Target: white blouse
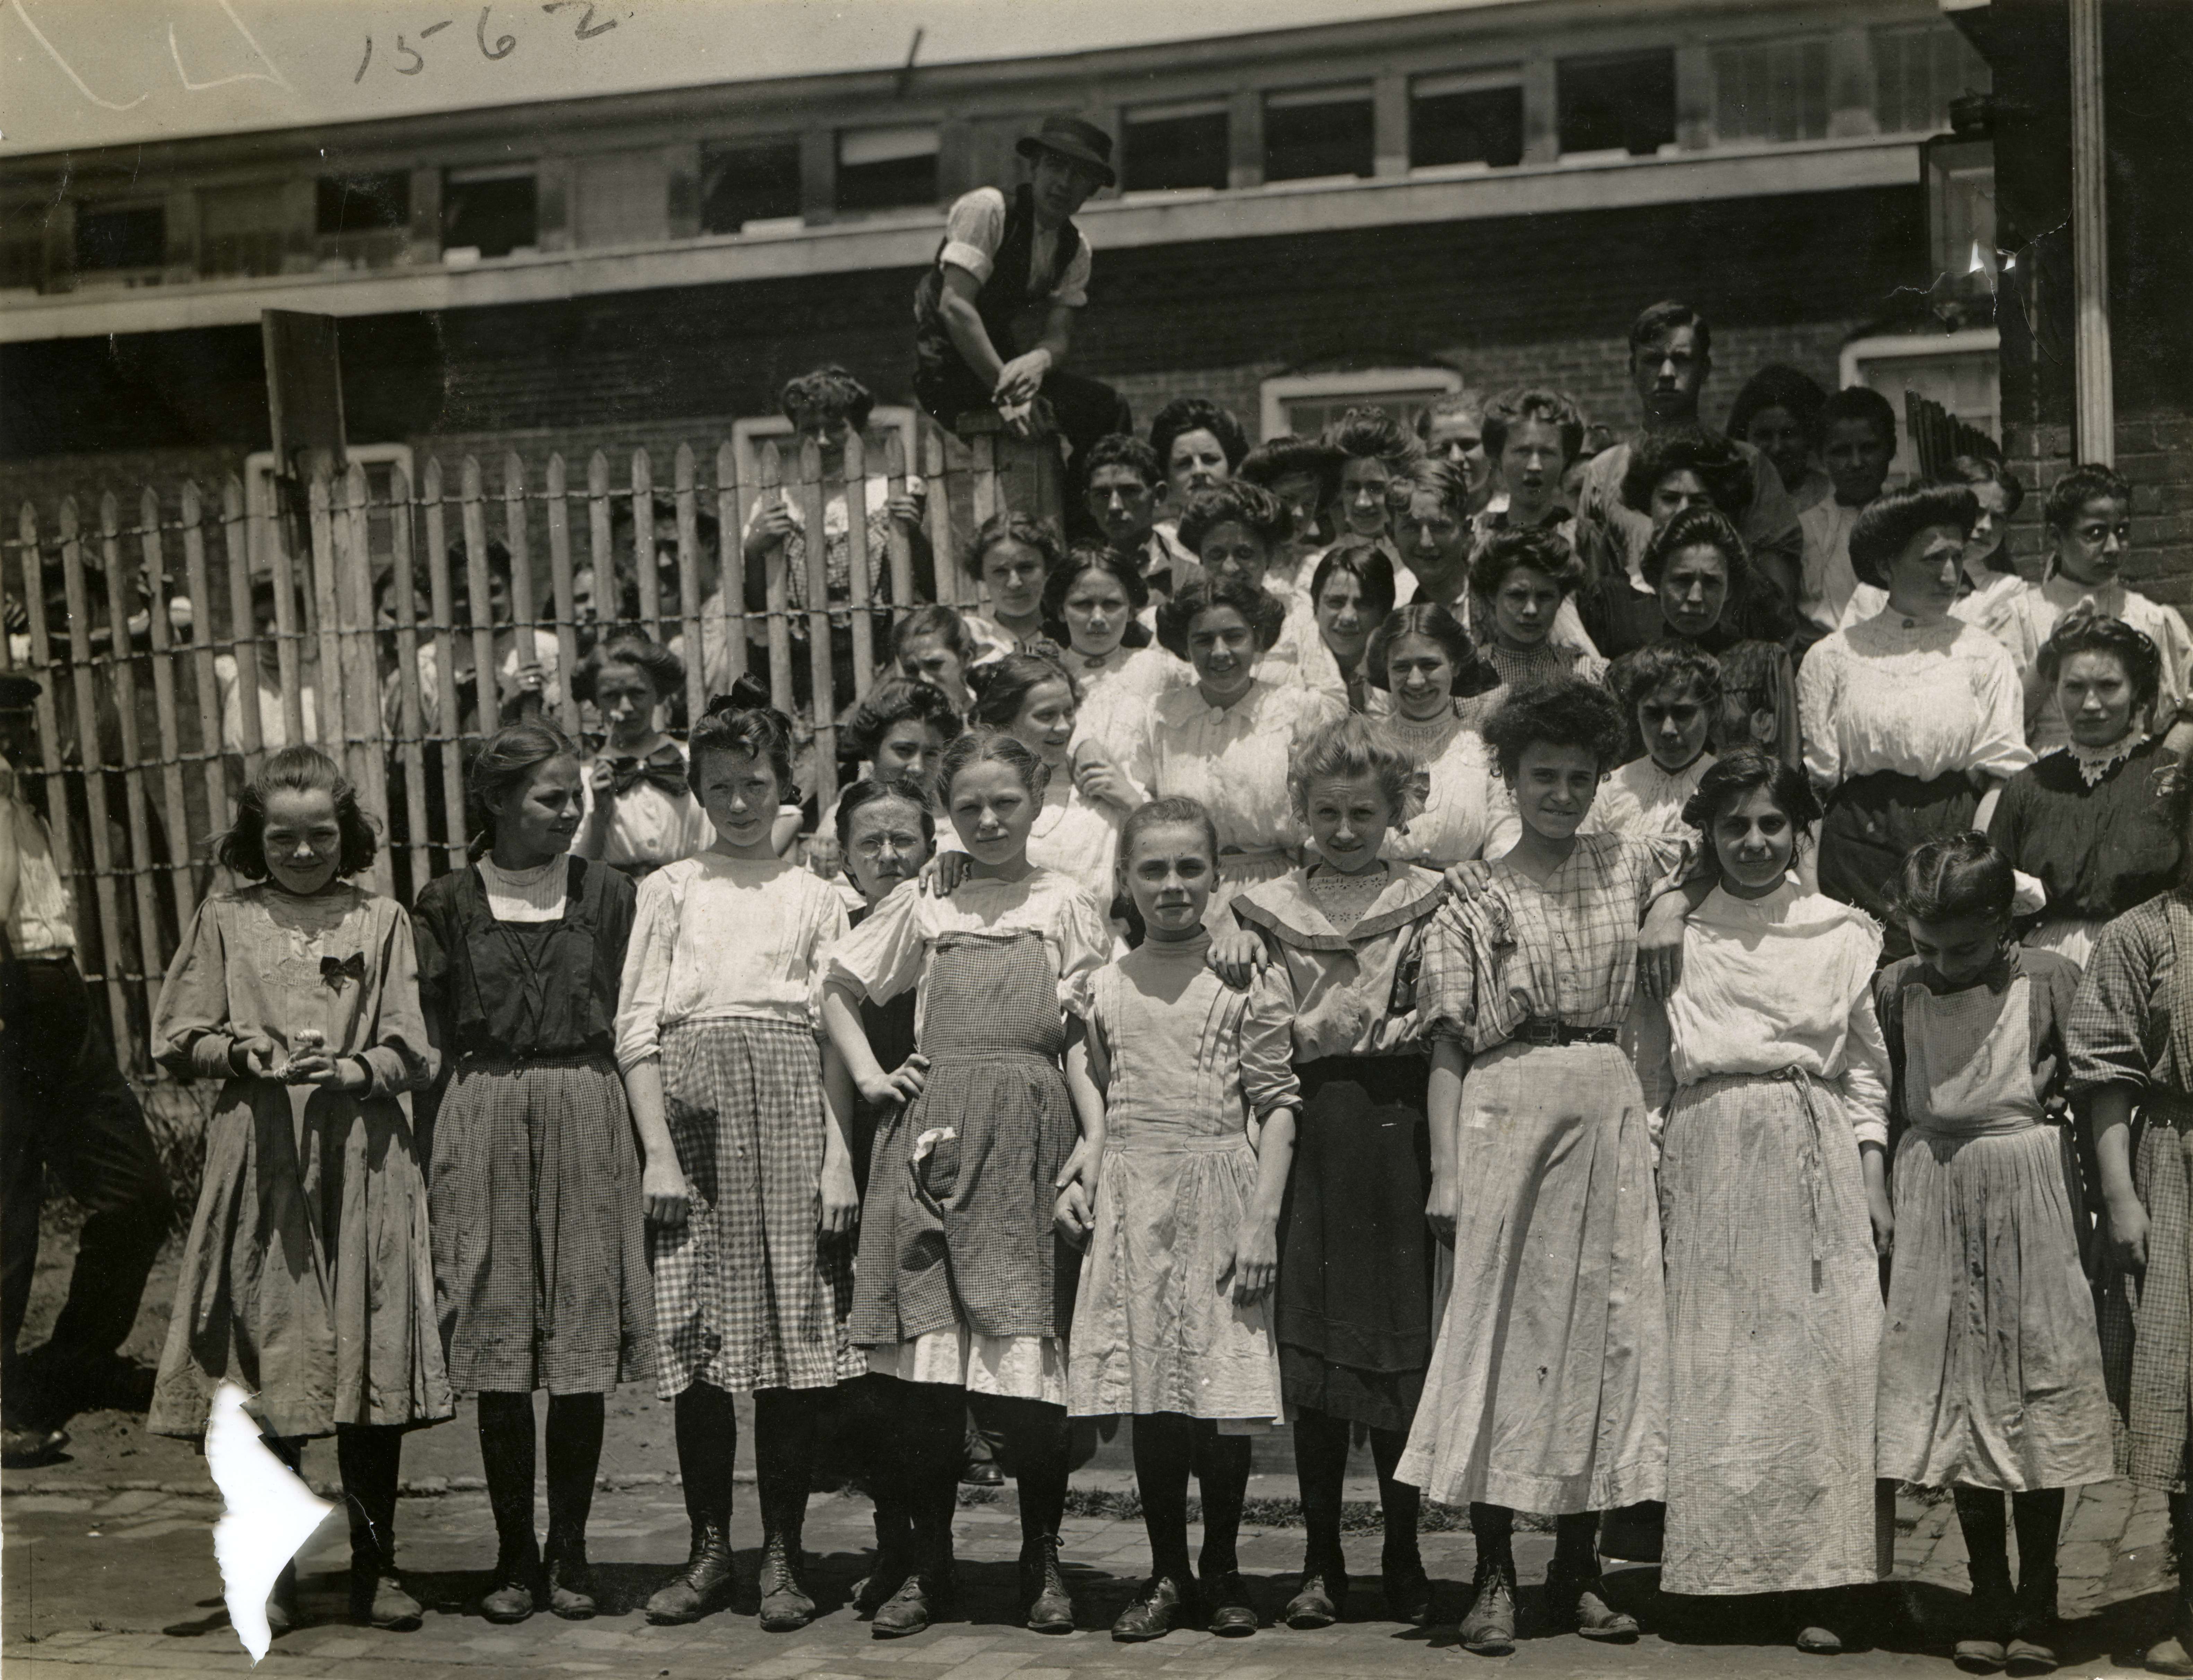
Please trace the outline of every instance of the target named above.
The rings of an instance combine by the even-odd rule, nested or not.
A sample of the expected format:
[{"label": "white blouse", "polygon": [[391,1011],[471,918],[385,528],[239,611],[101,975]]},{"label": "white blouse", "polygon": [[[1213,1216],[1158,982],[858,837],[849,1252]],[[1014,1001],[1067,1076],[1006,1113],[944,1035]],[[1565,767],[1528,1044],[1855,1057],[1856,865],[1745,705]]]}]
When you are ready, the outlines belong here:
[{"label": "white blouse", "polygon": [[1065,875],[1039,866],[1016,883],[971,876],[948,896],[925,893],[918,879],[903,882],[873,908],[866,918],[833,948],[817,973],[817,1009],[822,984],[843,984],[862,1001],[884,1003],[913,987],[917,991],[917,1022],[925,1020],[928,954],[934,943],[947,934],[1004,934],[1027,930],[1038,934],[1058,975],[1056,1000],[1062,1013],[1085,1014],[1090,977],[1112,957],[1113,936],[1096,901]]},{"label": "white blouse", "polygon": [[1865,913],[1787,881],[1763,900],[1743,900],[1716,888],[1687,921],[1681,982],[1666,1007],[1668,1043],[1663,1057],[1640,1057],[1648,1106],[1663,1113],[1675,1087],[1725,1074],[1765,1074],[1794,1067],[1841,1085],[1844,1112],[1858,1141],[1887,1145],[1889,1057],[1872,1001],[1872,980],[1882,940],[1880,929]]},{"label": "white blouse", "polygon": [[753,861],[710,852],[666,866],[642,881],[621,983],[616,1053],[626,1071],[658,1053],[661,1031],[684,1022],[760,1018],[812,1028],[815,988],[823,960],[850,926],[844,902],[835,889],[803,866],[783,860]]},{"label": "white blouse", "polygon": [[2162,658],[2158,704],[2167,718],[2156,725],[2156,734],[2167,730],[2167,713],[2193,691],[2193,637],[2179,612],[2117,582],[2097,589],[2085,586],[2057,573],[2039,584],[2027,586],[2009,603],[2003,637],[2025,684],[2024,712],[2029,739],[2037,755],[2069,744],[2070,732],[2054,694],[2041,679],[2036,667],[2039,651],[2065,616],[2080,605],[2116,618],[2154,640]]},{"label": "white blouse", "polygon": [[1800,670],[1798,683],[1805,767],[1816,786],[1826,791],[1859,776],[1888,770],[1925,780],[1975,769],[2005,779],[2033,763],[2034,755],[2024,741],[2018,678],[2008,652],[1988,632],[1954,618],[1921,626],[1892,611],[1825,637],[1808,653]]},{"label": "white blouse", "polygon": [[1648,754],[1618,769],[1601,785],[1589,819],[1591,831],[1624,833],[1687,839],[1693,836],[1681,813],[1716,757],[1711,752],[1701,752],[1689,766],[1670,775]]},{"label": "white blouse", "polygon": [[[613,798],[606,837],[598,860],[617,867],[638,864],[663,865],[707,851],[715,841],[714,829],[701,804],[687,786],[674,796],[644,778]],[[581,842],[590,829],[597,797],[590,775],[581,777]],[[619,756],[606,747],[593,763]],[[671,740],[682,757],[686,754],[683,744]]]},{"label": "white blouse", "polygon": [[1485,855],[1502,820],[1513,816],[1513,808],[1482,736],[1457,717],[1443,718],[1430,729],[1393,715],[1381,722],[1400,746],[1417,755],[1429,784],[1423,810],[1387,834],[1381,854],[1391,861],[1406,861],[1436,870]]},{"label": "white blouse", "polygon": [[1213,707],[1194,686],[1168,691],[1156,699],[1122,769],[1137,786],[1154,797],[1184,796],[1198,799],[1211,812],[1222,851],[1270,854],[1298,845],[1304,836],[1292,812],[1287,786],[1288,757],[1294,745],[1321,726],[1345,716],[1344,703],[1315,689],[1274,684],[1259,676],[1242,698],[1226,708]]}]

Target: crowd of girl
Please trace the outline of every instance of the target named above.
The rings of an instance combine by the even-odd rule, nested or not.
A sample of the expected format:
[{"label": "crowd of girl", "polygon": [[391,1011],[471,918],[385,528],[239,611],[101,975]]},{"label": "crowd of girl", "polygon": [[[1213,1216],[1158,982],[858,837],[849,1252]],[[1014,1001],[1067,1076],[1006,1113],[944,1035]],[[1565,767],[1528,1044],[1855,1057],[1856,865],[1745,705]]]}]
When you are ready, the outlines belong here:
[{"label": "crowd of girl", "polygon": [[[1827,1654],[1864,1637],[1867,1584],[1891,1565],[1882,1481],[1954,1489],[1974,1588],[1960,1664],[2043,1672],[2057,1661],[2055,1543],[2066,1490],[2122,1473],[2169,1491],[2180,1557],[2193,1556],[2186,1464],[2193,1300],[2193,928],[2168,653],[2110,602],[1993,583],[1980,487],[2016,489],[2000,466],[1864,498],[1835,551],[1881,605],[1815,637],[1738,529],[1761,474],[1810,464],[1681,428],[1629,448],[1620,495],[1648,529],[1594,531],[1565,500],[1583,421],[1557,392],[1434,413],[1418,437],[1374,410],[1252,450],[1222,409],[1189,402],[1091,452],[1086,545],[1016,513],[986,523],[965,558],[989,610],[906,609],[891,632],[896,669],[843,716],[855,778],[825,810],[801,809],[801,729],[743,683],[673,738],[679,655],[629,631],[601,640],[573,677],[604,728],[592,752],[531,716],[478,744],[468,780],[473,856],[403,909],[352,884],[376,838],[332,762],[305,746],[270,755],[220,853],[238,885],[204,901],[168,977],[152,1033],[165,1066],[222,1082],[150,1426],[194,1435],[221,1380],[242,1382],[279,1453],[334,1434],[352,1522],[353,1614],[384,1628],[421,1621],[395,1563],[399,1442],[472,1395],[497,1542],[488,1619],[596,1613],[585,1534],[610,1389],[648,1378],[671,1407],[691,1548],[644,1614],[684,1623],[751,1597],[771,1631],[816,1617],[800,1531],[827,1416],[858,1419],[878,1546],[854,1603],[887,1638],[955,1614],[953,1517],[970,1423],[1016,1488],[1022,1538],[1016,1618],[1039,1633],[1076,1626],[1060,1543],[1076,1419],[1127,1417],[1152,1569],[1111,1630],[1122,1641],[1263,1625],[1235,1550],[1255,1435],[1290,1427],[1307,1548],[1279,1620],[1314,1629],[1351,1614],[1341,1489],[1359,1431],[1378,1477],[1383,1613],[1422,1626],[1439,1614],[1417,1540],[1421,1500],[1466,1507],[1477,1557],[1459,1643],[1499,1654],[1518,1637],[1514,1513],[1555,1519],[1545,1621],[1604,1642],[1734,1595],[1784,1594],[1797,1644]],[[2121,479],[2079,467],[2048,498],[2059,575],[2102,589],[2130,502]],[[762,1559],[742,1576],[730,1542],[737,1395],[751,1396]],[[1658,1598],[1601,1574],[1601,1536],[1663,1529]],[[547,1531],[535,1533],[534,1391],[547,1388]],[[2193,1597],[2148,1658],[2193,1674]],[[1770,442],[1797,388],[1778,374],[1749,421]],[[268,1609],[278,1631],[300,1614],[287,1573]]]}]

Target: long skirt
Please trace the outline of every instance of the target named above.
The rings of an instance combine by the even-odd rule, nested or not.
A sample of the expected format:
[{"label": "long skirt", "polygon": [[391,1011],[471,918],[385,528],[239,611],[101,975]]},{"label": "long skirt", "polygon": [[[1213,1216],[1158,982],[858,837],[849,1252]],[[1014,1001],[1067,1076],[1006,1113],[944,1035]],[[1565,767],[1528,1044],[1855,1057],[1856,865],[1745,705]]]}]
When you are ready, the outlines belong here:
[{"label": "long skirt", "polygon": [[1646,1113],[1635,1071],[1617,1046],[1583,1043],[1557,1048],[1509,1043],[1478,1056],[1463,1083],[1460,1119],[1460,1208],[1456,1237],[1453,1285],[1399,1475],[1445,1504],[1483,1501],[1551,1515],[1606,1509],[1665,1497],[1668,1389],[1666,1300]]},{"label": "long skirt", "polygon": [[409,1115],[401,1101],[255,1078],[230,1078],[208,1123],[203,1183],[183,1254],[170,1324],[146,1426],[152,1433],[185,1437],[202,1435],[213,1396],[226,1380],[254,1393],[250,1411],[271,1435],[324,1437],[340,1425],[417,1426],[448,1419],[454,1409],[436,1325],[427,1198]]},{"label": "long skirt", "polygon": [[433,1127],[430,1188],[438,1311],[450,1381],[456,1392],[549,1391],[553,1394],[599,1393],[649,1373],[653,1364],[653,1289],[646,1267],[644,1210],[637,1148],[621,1083],[606,1055],[515,1062],[461,1062],[451,1074]]},{"label": "long skirt", "polygon": [[683,1226],[648,1228],[658,1342],[658,1395],[669,1400],[697,1380],[724,1390],[827,1387],[865,1368],[845,1339],[851,1285],[850,1244],[819,1234],[820,1181],[827,1120],[818,1049],[810,1031],[786,1022],[744,1018],[674,1026],[662,1040],[666,1117],[688,1186],[690,1214]]},{"label": "long skirt", "polygon": [[2099,1324],[2106,1386],[2116,1426],[2116,1471],[2143,1487],[2177,1491],[2187,1489],[2189,1414],[2193,1409],[2193,1102],[2155,1094],[2140,1119],[2133,1156],[2133,1183],[2149,1219],[2145,1271],[2138,1275],[2115,1271],[2108,1280]]},{"label": "long skirt", "polygon": [[1429,1151],[1425,1103],[1429,1061],[1422,1055],[1325,1057],[1297,1065],[1304,1101],[1278,1233],[1280,1260],[1275,1322],[1286,1401],[1382,1430],[1406,1431],[1415,1414],[1432,1347],[1432,1241],[1423,1216],[1429,1188]]},{"label": "long skirt", "polygon": [[2069,1181],[2074,1169],[2066,1129],[2035,1124],[2019,1131],[1955,1137],[1916,1128],[1901,1140],[1894,1161],[1896,1249],[1881,1357],[1878,1473],[1927,1486],[1961,1485],[2016,1492],[2094,1483],[2111,1477],[2110,1428],[2091,1288],[2082,1268]]},{"label": "long skirt", "polygon": [[1244,1131],[1208,1135],[1130,1121],[1108,1138],[1068,1344],[1068,1406],[1076,1416],[1173,1412],[1203,1419],[1277,1420],[1282,1411],[1279,1361],[1273,1340],[1269,1297],[1245,1306],[1233,1300],[1233,1279],[1223,1271],[1256,1183],[1257,1157]]},{"label": "long skirt", "polygon": [[1885,770],[1854,777],[1835,791],[1821,824],[1818,849],[1818,880],[1822,893],[1864,910],[1884,927],[1883,965],[1911,953],[1908,936],[1888,898],[1908,851],[1927,841],[1965,832],[1971,828],[1980,797],[1968,777],[1954,772],[1928,780]]},{"label": "long skirt", "polygon": [[1721,1595],[1828,1588],[1880,1578],[1887,1563],[1875,1524],[1875,1392],[1882,1309],[1859,1155],[1835,1088],[1806,1074],[1716,1076],[1681,1089],[1673,1100],[1663,1142],[1659,1193],[1666,1246],[1671,1380],[1663,1589],[1683,1594]]}]

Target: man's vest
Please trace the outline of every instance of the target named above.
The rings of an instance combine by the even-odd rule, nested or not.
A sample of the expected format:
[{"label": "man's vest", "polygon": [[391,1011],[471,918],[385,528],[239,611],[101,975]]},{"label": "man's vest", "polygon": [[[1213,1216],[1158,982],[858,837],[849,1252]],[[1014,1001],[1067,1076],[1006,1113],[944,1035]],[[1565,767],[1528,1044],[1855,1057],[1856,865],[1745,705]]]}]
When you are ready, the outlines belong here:
[{"label": "man's vest", "polygon": [[[1009,203],[1001,240],[990,273],[974,299],[976,311],[1001,361],[1009,361],[1020,352],[1012,329],[1017,317],[1028,305],[1035,226],[1032,188],[1022,184]],[[943,253],[947,242],[941,242],[936,257],[918,283],[914,295],[917,384],[957,378],[976,383],[944,323],[939,306],[943,293]],[[1061,226],[1055,246],[1058,261],[1056,277],[1062,275],[1082,244],[1079,231],[1070,220]],[[987,391],[975,400],[988,401]]]}]

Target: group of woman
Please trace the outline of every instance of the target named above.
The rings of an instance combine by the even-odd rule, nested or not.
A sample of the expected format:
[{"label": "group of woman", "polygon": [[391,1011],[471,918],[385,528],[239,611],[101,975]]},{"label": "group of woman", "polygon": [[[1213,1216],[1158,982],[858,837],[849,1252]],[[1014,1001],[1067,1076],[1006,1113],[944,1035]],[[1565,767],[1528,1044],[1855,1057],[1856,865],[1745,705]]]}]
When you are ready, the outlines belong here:
[{"label": "group of woman", "polygon": [[[1566,397],[1525,391],[1484,409],[1477,470],[1371,412],[1250,452],[1222,410],[1174,405],[1155,440],[1105,439],[1086,471],[1102,543],[1001,514],[965,557],[988,611],[913,607],[892,628],[894,667],[841,720],[857,775],[827,810],[802,810],[793,724],[741,684],[675,740],[662,731],[679,658],[633,632],[607,636],[572,677],[607,731],[592,753],[535,718],[490,735],[469,775],[475,855],[403,910],[351,884],[375,839],[334,764],[308,748],[272,755],[221,849],[242,888],[207,900],[169,975],[153,1032],[166,1066],[223,1081],[151,1426],[194,1434],[220,1380],[243,1381],[279,1451],[334,1433],[352,1518],[354,1613],[380,1626],[416,1625],[392,1551],[398,1441],[472,1394],[499,1546],[488,1617],[593,1614],[585,1534],[609,1389],[650,1374],[672,1408],[692,1546],[646,1614],[685,1622],[731,1602],[734,1393],[753,1396],[763,1626],[812,1619],[800,1534],[827,1391],[872,1445],[878,1554],[854,1597],[879,1637],[916,1632],[953,1609],[952,1512],[970,1419],[1018,1489],[1022,1619],[1039,1632],[1075,1625],[1059,1550],[1073,1418],[1129,1415],[1153,1570],[1112,1630],[1124,1641],[1260,1626],[1234,1551],[1253,1434],[1291,1424],[1308,1545],[1284,1621],[1319,1627],[1348,1611],[1340,1495],[1353,1431],[1367,1431],[1381,1489],[1384,1609],[1422,1626],[1436,1614],[1416,1540],[1420,1498],[1468,1506],[1478,1566],[1460,1643],[1492,1654],[1515,1642],[1514,1512],[1555,1518],[1551,1617],[1597,1640],[1634,1637],[1641,1607],[1600,1576],[1606,1514],[1664,1503],[1666,1601],[1788,1592],[1803,1649],[1839,1650],[1858,1632],[1847,1590],[1886,1570],[1876,1477],[1955,1488],[1975,1585],[1966,1667],[2052,1667],[2061,1490],[2124,1471],[2167,1489],[2184,1551],[2193,1204],[2181,1136],[2193,1003],[2177,993],[2187,804],[2156,639],[2091,608],[2058,614],[2025,677],[2002,641],[1961,615],[1982,499],[1964,482],[1881,494],[1851,524],[1849,563],[1886,604],[1794,657],[1789,613],[1727,517],[1741,457],[1704,433],[1646,439],[1623,491],[1656,525],[1640,579],[1600,573],[1559,499],[1583,431]],[[533,1390],[548,1388],[547,1541],[535,1533]],[[2150,1660],[2193,1673],[2193,1600]],[[2108,1380],[2085,1265],[2107,1260]],[[2024,722],[2045,708],[2070,739],[2036,762]],[[1188,1551],[1190,1472],[1202,1491],[1202,1553]],[[2002,1494],[2020,1536],[2012,1586]]]}]

